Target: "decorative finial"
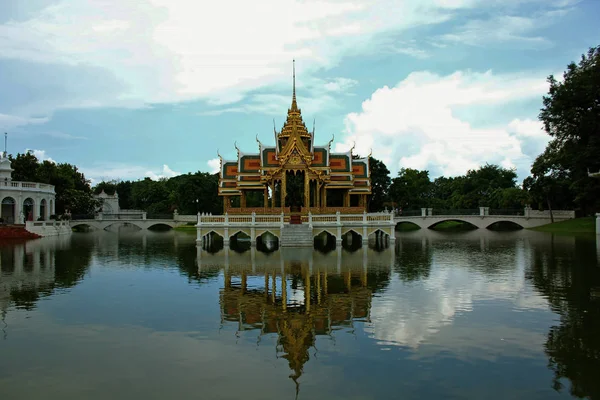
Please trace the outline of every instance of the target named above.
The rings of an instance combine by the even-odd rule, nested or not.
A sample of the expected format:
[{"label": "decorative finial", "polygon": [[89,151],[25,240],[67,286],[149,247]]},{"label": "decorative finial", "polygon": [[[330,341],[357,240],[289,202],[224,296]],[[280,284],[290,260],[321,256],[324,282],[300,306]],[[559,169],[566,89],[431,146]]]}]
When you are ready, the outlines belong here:
[{"label": "decorative finial", "polygon": [[330,148],[333,141],[334,141],[335,136],[336,135],[332,134],[332,139],[329,141],[328,146]]},{"label": "decorative finial", "polygon": [[256,140],[259,145],[259,151],[261,150],[262,146],[262,144],[258,138],[258,134],[256,134]]},{"label": "decorative finial", "polygon": [[235,141],[234,144],[234,146],[238,153],[238,157],[239,156],[240,150],[237,145],[237,141]]},{"label": "decorative finial", "polygon": [[219,149],[217,149],[217,153],[218,157],[222,160],[222,156],[220,154]]},{"label": "decorative finial", "polygon": [[5,158],[7,155],[7,135],[8,135],[5,131],[5,141],[4,156]]},{"label": "decorative finial", "polygon": [[295,76],[295,58],[293,61],[293,93],[291,110],[296,111],[297,111],[298,107],[297,106],[296,95]]},{"label": "decorative finial", "polygon": [[356,144],[354,140],[353,143],[353,145],[350,150],[351,155],[352,153],[352,152],[355,148]]},{"label": "decorative finial", "polygon": [[313,127],[312,134],[314,138],[315,128],[316,122],[316,118],[314,118],[313,121]]},{"label": "decorative finial", "polygon": [[369,159],[372,155],[372,148],[370,148],[370,153],[369,153],[368,157]]}]

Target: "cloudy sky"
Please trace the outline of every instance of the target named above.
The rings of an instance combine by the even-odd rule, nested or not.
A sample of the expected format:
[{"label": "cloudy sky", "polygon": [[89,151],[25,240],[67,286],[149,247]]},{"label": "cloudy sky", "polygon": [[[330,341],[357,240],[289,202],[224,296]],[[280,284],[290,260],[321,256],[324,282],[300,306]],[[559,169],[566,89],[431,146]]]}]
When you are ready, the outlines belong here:
[{"label": "cloudy sky", "polygon": [[217,148],[226,159],[235,157],[234,141],[245,152],[257,151],[256,134],[264,144],[273,144],[273,118],[279,131],[291,99],[292,59],[296,59],[298,100],[308,127],[316,120],[316,144],[325,144],[335,135],[335,150],[346,150],[356,142],[356,151],[383,160],[395,176],[401,166],[429,170],[432,176],[461,174],[486,162],[517,168],[520,180],[527,176],[531,162],[548,141],[537,119],[548,74],[559,74],[591,46],[600,45],[599,0],[258,0],[187,1],[183,0],[1,0],[0,5],[0,131],[9,133],[9,154],[34,149],[38,157],[76,164],[92,180],[172,176],[180,173],[214,170]]}]

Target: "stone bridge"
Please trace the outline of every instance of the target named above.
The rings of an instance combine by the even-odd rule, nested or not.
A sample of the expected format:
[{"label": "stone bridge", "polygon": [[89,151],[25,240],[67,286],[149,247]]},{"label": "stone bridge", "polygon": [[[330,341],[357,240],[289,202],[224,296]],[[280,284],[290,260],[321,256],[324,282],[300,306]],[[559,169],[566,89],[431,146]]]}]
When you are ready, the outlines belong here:
[{"label": "stone bridge", "polygon": [[172,218],[165,217],[163,218],[155,218],[149,219],[144,216],[116,215],[104,215],[100,218],[88,219],[75,219],[70,222],[71,229],[78,226],[88,226],[99,230],[103,230],[113,225],[129,224],[137,227],[143,230],[146,230],[154,226],[161,225],[165,225],[173,228],[185,225],[191,222],[197,222],[199,216],[193,215],[182,215],[174,214]]},{"label": "stone bridge", "polygon": [[[499,222],[508,222],[513,223],[523,228],[533,228],[551,223],[552,219],[549,211],[538,211],[525,208],[523,211],[519,210],[521,215],[498,215],[490,214],[489,208],[485,207],[481,207],[478,215],[464,215],[456,214],[454,215],[450,212],[445,215],[435,215],[432,209],[422,209],[421,215],[417,216],[408,216],[398,215],[394,217],[395,224],[404,223],[411,223],[416,225],[420,228],[431,228],[440,223],[448,221],[457,221],[469,223],[480,229],[488,228],[492,225]],[[571,219],[575,217],[574,211],[561,210],[557,210],[553,212],[554,223],[555,222]]]}]

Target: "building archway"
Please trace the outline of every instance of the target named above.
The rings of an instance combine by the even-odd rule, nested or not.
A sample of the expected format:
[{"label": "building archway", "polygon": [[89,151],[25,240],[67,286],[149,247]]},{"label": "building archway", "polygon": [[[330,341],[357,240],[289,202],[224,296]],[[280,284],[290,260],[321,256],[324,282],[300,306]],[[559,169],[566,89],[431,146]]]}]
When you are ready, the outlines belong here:
[{"label": "building archway", "polygon": [[23,202],[22,212],[25,217],[26,221],[33,221],[34,219],[34,202],[32,198],[26,198]]},{"label": "building archway", "polygon": [[47,218],[47,203],[45,199],[42,199],[40,203],[39,215],[42,220],[46,220]]},{"label": "building archway", "polygon": [[15,200],[11,197],[6,197],[1,201],[0,212],[0,216],[4,221],[5,223],[10,224],[14,224],[16,219],[15,212],[16,204]]}]

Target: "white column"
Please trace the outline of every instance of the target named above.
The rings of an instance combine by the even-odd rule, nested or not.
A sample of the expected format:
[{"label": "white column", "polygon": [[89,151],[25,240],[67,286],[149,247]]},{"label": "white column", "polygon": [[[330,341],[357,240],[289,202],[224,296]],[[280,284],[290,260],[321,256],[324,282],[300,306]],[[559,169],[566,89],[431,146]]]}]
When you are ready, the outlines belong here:
[{"label": "white column", "polygon": [[421,208],[421,216],[425,217],[427,214],[427,208]]},{"label": "white column", "polygon": [[338,246],[338,247],[342,245],[341,223],[341,218],[340,213],[338,210],[336,213],[337,234],[336,237],[336,246]]},{"label": "white column", "polygon": [[255,246],[256,244],[256,233],[255,228],[256,220],[256,216],[255,212],[252,212],[252,218],[251,223],[250,236],[251,246]]},{"label": "white column", "polygon": [[361,237],[363,246],[368,244],[368,235],[367,218],[367,214],[365,210],[363,213],[362,239]]}]

